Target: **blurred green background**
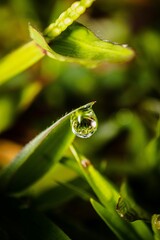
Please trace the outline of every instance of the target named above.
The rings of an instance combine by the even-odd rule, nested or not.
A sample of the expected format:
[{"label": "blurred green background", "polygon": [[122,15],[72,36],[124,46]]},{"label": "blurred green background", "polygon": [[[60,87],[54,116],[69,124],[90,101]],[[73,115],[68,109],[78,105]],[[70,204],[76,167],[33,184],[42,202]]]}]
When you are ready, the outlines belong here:
[{"label": "blurred green background", "polygon": [[[91,139],[75,139],[75,146],[88,157],[106,174],[117,183],[126,176],[141,176],[141,170],[147,168],[146,157],[139,157],[148,143],[159,134],[160,100],[160,33],[160,2],[149,0],[97,0],[78,21],[84,24],[102,39],[120,43],[127,44],[135,50],[136,58],[128,64],[102,64],[95,68],[91,69],[75,64],[58,62],[48,57],[44,58],[32,67],[0,86],[0,140],[1,158],[4,158],[4,152],[9,150],[14,156],[14,144],[24,145],[38,133],[67,112],[86,103],[96,100],[94,107],[99,123],[99,129]],[[0,58],[20,46],[29,41],[28,22],[42,31],[66,9],[74,2],[67,0],[48,0],[44,1],[32,0],[0,0]],[[151,210],[150,204],[156,209],[160,197],[156,194],[152,205],[150,195],[154,193],[147,191],[143,195],[147,198],[139,200]],[[158,187],[145,182],[149,188]],[[138,168],[134,170],[132,163],[138,164]],[[81,212],[76,213],[84,220]],[[4,142],[4,139],[12,142]]]}]

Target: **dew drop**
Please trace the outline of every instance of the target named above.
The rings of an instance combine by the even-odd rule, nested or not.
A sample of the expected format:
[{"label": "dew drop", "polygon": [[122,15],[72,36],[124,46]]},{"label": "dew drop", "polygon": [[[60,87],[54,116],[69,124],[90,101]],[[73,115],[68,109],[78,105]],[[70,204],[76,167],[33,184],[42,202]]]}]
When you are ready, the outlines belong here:
[{"label": "dew drop", "polygon": [[92,108],[92,105],[95,103],[90,103],[74,112],[71,116],[71,124],[72,132],[77,136],[81,138],[88,138],[92,136],[95,132],[97,129],[97,118]]}]

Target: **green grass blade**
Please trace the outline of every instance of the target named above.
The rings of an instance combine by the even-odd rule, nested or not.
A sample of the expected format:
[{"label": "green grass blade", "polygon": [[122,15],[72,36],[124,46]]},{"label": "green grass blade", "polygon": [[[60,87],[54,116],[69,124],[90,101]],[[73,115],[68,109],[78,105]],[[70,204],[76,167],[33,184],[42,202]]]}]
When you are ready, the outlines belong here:
[{"label": "green grass blade", "polygon": [[121,197],[119,198],[116,209],[118,214],[122,217],[127,221],[132,222],[138,220],[150,221],[150,214],[146,211],[140,206],[138,205],[132,196],[132,193],[130,188],[126,181],[122,183],[120,193]]},{"label": "green grass blade", "polygon": [[105,61],[112,63],[126,62],[132,59],[135,55],[134,51],[130,48],[123,45],[112,43],[108,41],[103,41],[100,39],[92,32],[81,24],[75,22],[70,26],[63,32],[59,36],[55,38],[48,44],[44,36],[38,31],[31,26],[29,27],[30,33],[31,38],[45,51],[48,56],[57,60],[61,61],[74,62],[82,64],[89,66],[95,66],[100,63]]},{"label": "green grass blade", "polygon": [[102,204],[96,204],[94,201],[94,205],[97,210],[98,207],[98,212],[105,221],[110,228],[114,231],[119,238],[120,239],[126,240],[127,238],[125,237],[129,236],[128,240],[147,240],[153,240],[153,237],[149,229],[144,222],[140,221],[135,221],[137,222],[131,223],[127,222],[117,214],[116,209],[117,201],[118,203],[119,194],[115,187],[113,185],[108,179],[103,177],[93,166],[90,161],[83,156],[79,155],[73,147],[71,147],[71,150],[77,161],[83,173],[89,184],[99,199],[101,203]]},{"label": "green grass blade", "polygon": [[0,85],[21,72],[25,70],[41,59],[45,55],[42,49],[33,41],[32,41],[28,43],[9,54],[2,59],[0,61]]},{"label": "green grass blade", "polygon": [[108,207],[107,209],[102,205],[93,199],[91,199],[91,203],[93,207],[98,214],[110,228],[118,238],[118,239],[123,240],[139,240],[139,238],[138,234],[135,233],[137,232],[133,232],[132,226],[129,224],[125,224],[125,222],[120,220],[118,215],[113,210],[113,208],[108,205]]},{"label": "green grass blade", "polygon": [[65,166],[58,162],[49,172],[42,177],[34,184],[30,187],[28,188],[22,193],[20,194],[27,196],[25,195],[29,196],[28,195],[35,199],[36,198],[37,198],[42,194],[49,189],[53,188],[57,186],[57,182],[61,182],[63,183],[74,180],[77,176],[77,173],[71,169]]},{"label": "green grass blade", "polygon": [[81,24],[75,22],[70,26],[56,38],[51,41],[50,46],[54,52],[55,52],[60,55],[87,63],[88,60],[88,62],[99,63],[104,61],[112,63],[123,62],[129,61],[133,58],[135,54],[133,50],[129,48],[124,45],[115,44],[108,41],[103,41],[100,39],[92,32]]},{"label": "green grass blade", "polygon": [[88,159],[87,159],[83,156],[77,153],[77,152],[72,145],[70,148],[72,152],[72,153],[77,161],[81,170],[83,174],[87,180],[89,184],[92,188],[98,197],[101,202],[104,206],[108,206],[108,202],[109,203],[115,207],[119,197],[119,193],[118,192],[113,185],[100,174],[94,167]]},{"label": "green grass blade", "polygon": [[87,183],[82,179],[78,177],[70,181],[69,181],[65,183],[59,183],[58,185],[51,188],[43,192],[35,198],[32,201],[32,206],[37,209],[41,211],[45,211],[51,209],[56,208],[72,199],[77,196],[79,196],[84,199],[88,201],[91,196],[86,192],[86,190],[88,187]]},{"label": "green grass blade", "polygon": [[[52,169],[53,165],[63,156],[64,152],[69,146],[73,140],[75,136],[71,131],[70,122],[70,117],[75,110],[76,112],[79,108],[78,108],[63,117],[40,134],[28,144],[24,148],[16,158],[5,168],[1,170],[0,177],[0,187],[6,189],[10,192],[17,192],[23,190],[31,185],[39,179],[45,174]],[[88,106],[89,104],[91,105],[94,103],[90,103],[86,105],[81,107],[80,108]]]}]

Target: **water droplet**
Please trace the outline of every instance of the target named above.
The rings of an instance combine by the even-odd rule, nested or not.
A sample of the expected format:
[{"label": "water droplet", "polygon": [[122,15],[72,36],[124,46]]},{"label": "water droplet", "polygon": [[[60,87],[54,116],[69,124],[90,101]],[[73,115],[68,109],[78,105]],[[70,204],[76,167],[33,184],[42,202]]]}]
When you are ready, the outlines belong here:
[{"label": "water droplet", "polygon": [[124,199],[120,197],[118,200],[117,207],[116,205],[116,210],[120,217],[124,219],[129,222],[134,222],[132,221],[138,220],[140,219],[138,214],[137,213],[134,209],[130,207]]},{"label": "water droplet", "polygon": [[81,138],[88,138],[92,136],[95,132],[97,129],[97,118],[92,108],[92,105],[95,103],[93,102],[88,104],[74,112],[71,116],[71,122],[72,132],[77,136]]}]

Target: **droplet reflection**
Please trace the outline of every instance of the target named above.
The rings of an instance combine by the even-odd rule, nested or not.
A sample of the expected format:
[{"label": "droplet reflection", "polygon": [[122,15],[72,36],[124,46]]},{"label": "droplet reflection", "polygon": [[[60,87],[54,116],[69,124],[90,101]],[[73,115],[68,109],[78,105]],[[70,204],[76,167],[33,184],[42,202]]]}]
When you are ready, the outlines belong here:
[{"label": "droplet reflection", "polygon": [[91,104],[87,104],[85,107],[81,108],[73,113],[71,116],[71,122],[72,132],[77,136],[81,138],[88,138],[92,136],[95,132],[97,129],[97,118],[92,108],[93,103]]}]

